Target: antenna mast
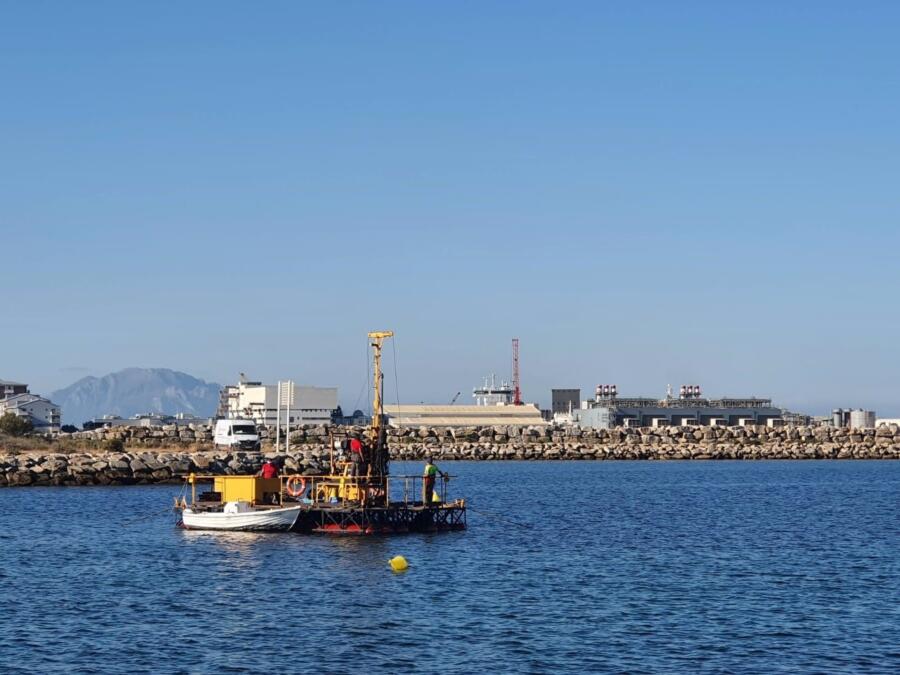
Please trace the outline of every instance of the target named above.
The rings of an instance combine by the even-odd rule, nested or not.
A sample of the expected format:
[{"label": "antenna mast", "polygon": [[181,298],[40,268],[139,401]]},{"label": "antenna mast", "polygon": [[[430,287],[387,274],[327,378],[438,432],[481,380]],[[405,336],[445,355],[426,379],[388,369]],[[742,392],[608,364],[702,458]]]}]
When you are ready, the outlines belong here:
[{"label": "antenna mast", "polygon": [[514,405],[522,405],[520,385],[519,362],[519,338],[512,338],[512,349],[513,371],[512,376],[514,392]]}]

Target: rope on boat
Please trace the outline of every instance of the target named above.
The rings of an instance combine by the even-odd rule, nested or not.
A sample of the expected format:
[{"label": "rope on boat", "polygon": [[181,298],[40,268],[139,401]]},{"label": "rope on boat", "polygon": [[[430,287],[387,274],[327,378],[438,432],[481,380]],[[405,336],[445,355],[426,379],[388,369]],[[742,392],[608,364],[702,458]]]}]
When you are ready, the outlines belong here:
[{"label": "rope on boat", "polygon": [[161,517],[159,516],[170,514],[173,510],[168,506],[164,511],[156,511],[146,515],[140,516],[119,523],[123,526],[128,526],[132,524],[145,521],[151,519]]},{"label": "rope on boat", "polygon": [[360,402],[369,389],[369,342],[367,338],[365,345],[365,358],[366,362],[365,367],[366,376],[357,397],[356,402],[354,405],[354,410],[360,410]]},{"label": "rope on boat", "polygon": [[395,393],[396,397],[398,414],[397,415],[398,426],[402,425],[400,411],[399,383],[396,350],[396,337],[391,342],[393,353],[393,365],[395,384]]},{"label": "rope on boat", "polygon": [[531,524],[515,521],[504,517],[492,512],[478,509],[473,507],[467,502],[466,508],[474,512],[494,519],[498,521],[526,529],[533,529],[533,525]]},{"label": "rope on boat", "polygon": [[[177,505],[175,508],[171,507],[168,507],[161,511],[155,511],[145,515],[136,517],[122,522],[121,526],[129,526],[132,524],[145,521],[151,519],[156,518],[162,515],[170,514],[173,510],[177,510]],[[176,505],[177,504],[185,499],[187,487],[187,481],[182,486],[181,492],[179,496],[175,498]]]}]

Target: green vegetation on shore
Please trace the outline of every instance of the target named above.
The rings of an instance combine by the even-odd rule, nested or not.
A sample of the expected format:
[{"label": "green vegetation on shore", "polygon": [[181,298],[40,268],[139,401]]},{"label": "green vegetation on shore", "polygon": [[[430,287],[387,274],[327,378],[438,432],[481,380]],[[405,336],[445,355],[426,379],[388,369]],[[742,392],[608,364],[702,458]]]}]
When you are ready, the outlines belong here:
[{"label": "green vegetation on shore", "polygon": [[4,434],[9,436],[18,437],[23,436],[33,430],[33,425],[30,420],[18,416],[10,412],[8,412],[0,416],[0,434]]}]

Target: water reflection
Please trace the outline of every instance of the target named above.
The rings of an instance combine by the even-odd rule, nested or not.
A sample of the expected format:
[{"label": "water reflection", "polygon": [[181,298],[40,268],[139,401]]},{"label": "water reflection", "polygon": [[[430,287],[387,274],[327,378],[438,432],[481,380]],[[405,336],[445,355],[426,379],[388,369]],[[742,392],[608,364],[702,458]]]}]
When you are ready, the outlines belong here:
[{"label": "water reflection", "polygon": [[[900,538],[896,537],[896,505],[900,500],[900,462],[816,463],[503,463],[454,465],[473,504],[533,526],[524,529],[472,512],[467,532],[386,537],[338,537],[276,533],[186,531],[174,527],[171,514],[149,517],[126,528],[122,514],[147,515],[171,503],[171,487],[2,490],[0,500],[4,523],[0,553],[0,672],[11,672],[26,662],[33,671],[171,672],[298,671],[329,663],[331,672],[583,672],[587,671],[688,672],[703,670],[730,672],[888,670],[896,661],[897,602],[884,590],[900,587]],[[410,561],[408,574],[392,574],[387,560],[400,553]],[[176,634],[180,649],[167,649]]]},{"label": "water reflection", "polygon": [[178,528],[178,536],[186,545],[199,549],[199,554],[208,557],[212,554],[216,554],[215,561],[236,569],[247,571],[258,568],[262,563],[261,555],[267,548],[282,546],[297,537],[291,533],[237,532],[190,530]]}]

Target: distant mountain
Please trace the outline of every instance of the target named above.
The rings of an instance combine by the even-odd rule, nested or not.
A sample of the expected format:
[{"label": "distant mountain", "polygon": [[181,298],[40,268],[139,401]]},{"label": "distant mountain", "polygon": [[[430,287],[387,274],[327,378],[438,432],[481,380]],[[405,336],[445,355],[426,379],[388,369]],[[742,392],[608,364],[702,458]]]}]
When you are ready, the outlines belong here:
[{"label": "distant mountain", "polygon": [[213,415],[217,407],[220,385],[203,381],[185,373],[162,368],[129,368],[101,377],[86,377],[65,388],[51,393],[49,398],[61,407],[63,423],[80,426],[84,421],[104,415],[117,415],[124,417],[151,412],[171,414],[182,412],[190,413],[200,417],[208,417]]}]

